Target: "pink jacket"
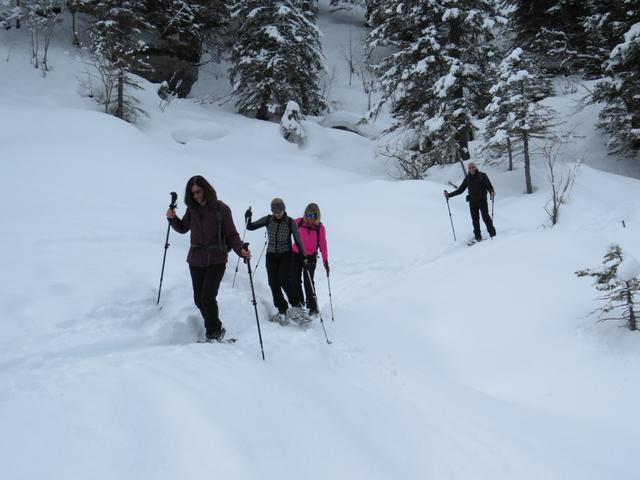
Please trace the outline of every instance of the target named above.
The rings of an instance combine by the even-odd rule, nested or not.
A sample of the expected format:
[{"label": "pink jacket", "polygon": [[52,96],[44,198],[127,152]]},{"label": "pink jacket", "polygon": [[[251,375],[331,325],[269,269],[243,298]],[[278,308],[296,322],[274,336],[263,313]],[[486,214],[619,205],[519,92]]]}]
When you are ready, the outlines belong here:
[{"label": "pink jacket", "polygon": [[[304,247],[306,255],[309,256],[314,255],[318,248],[318,245],[324,261],[328,261],[328,251],[326,237],[326,230],[323,224],[320,222],[319,233],[316,224],[309,227],[305,224],[303,218],[301,217],[295,220],[296,225],[298,225],[299,231]],[[299,253],[297,245],[293,244],[292,247],[293,252]]]}]

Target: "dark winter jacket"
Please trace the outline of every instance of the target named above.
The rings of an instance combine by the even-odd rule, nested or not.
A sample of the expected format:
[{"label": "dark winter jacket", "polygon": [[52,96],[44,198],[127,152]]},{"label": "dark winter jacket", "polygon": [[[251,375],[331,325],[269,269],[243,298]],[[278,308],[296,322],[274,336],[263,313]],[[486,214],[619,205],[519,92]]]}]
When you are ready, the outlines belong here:
[{"label": "dark winter jacket", "polygon": [[[227,262],[229,246],[240,256],[242,248],[242,242],[234,224],[230,208],[221,201],[217,200],[209,204],[192,209],[188,208],[182,219],[175,217],[169,221],[172,228],[177,232],[183,234],[191,230],[191,246],[187,258],[189,265],[201,267],[216,264],[223,264]],[[218,230],[220,225],[222,229]]]},{"label": "dark winter jacket", "polygon": [[452,197],[463,193],[468,187],[469,193],[466,200],[475,202],[479,201],[486,200],[487,192],[493,192],[494,190],[488,176],[484,173],[477,170],[475,174],[468,173],[461,185],[447,196]]},{"label": "dark winter jacket", "polygon": [[267,253],[284,253],[292,250],[291,236],[293,236],[295,243],[298,247],[298,251],[305,255],[305,250],[296,223],[285,213],[280,220],[276,219],[273,215],[267,215],[254,222],[249,221],[246,228],[251,231],[256,230],[263,227],[267,227],[268,239]]}]

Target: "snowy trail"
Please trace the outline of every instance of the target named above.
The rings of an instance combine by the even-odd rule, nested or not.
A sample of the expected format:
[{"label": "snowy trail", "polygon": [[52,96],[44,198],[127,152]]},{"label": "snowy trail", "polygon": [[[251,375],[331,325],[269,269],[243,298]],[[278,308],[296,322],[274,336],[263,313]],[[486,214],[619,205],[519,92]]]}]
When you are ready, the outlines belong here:
[{"label": "snowy trail", "polygon": [[[159,479],[224,477],[238,479],[414,478],[471,479],[633,479],[640,428],[637,376],[640,359],[637,336],[586,316],[596,305],[594,288],[573,271],[598,265],[608,244],[614,240],[640,259],[640,181],[585,168],[556,228],[550,229],[543,209],[548,195],[543,169],[534,167],[535,194],[524,196],[522,174],[485,166],[496,188],[496,238],[468,248],[464,243],[472,234],[464,196],[450,202],[458,240],[454,244],[442,189],[461,180],[459,166],[433,170],[427,181],[396,182],[387,176],[387,165],[374,159],[375,143],[361,136],[308,123],[309,144],[300,150],[280,139],[277,125],[249,120],[221,109],[178,99],[161,114],[151,85],[140,98],[152,114],[135,128],[94,111],[95,105],[75,92],[76,59],[59,50],[53,51],[49,91],[16,48],[11,69],[0,70],[0,127],[1,191],[9,203],[0,231],[0,317],[0,477],[12,479]],[[320,204],[328,233],[335,322],[331,322],[326,275],[319,265],[316,283],[330,346],[317,322],[305,329],[265,321],[272,309],[263,260],[254,277],[267,361],[261,359],[246,267],[240,263],[236,287],[231,287],[236,258],[231,254],[219,296],[221,317],[236,345],[195,344],[204,327],[194,304],[185,257],[190,239],[171,232],[161,306],[155,306],[166,227],[164,215],[172,190],[182,198],[185,181],[194,174],[205,174],[231,209],[240,229],[244,210],[251,204],[256,217],[267,212],[271,197],[281,196],[296,217],[310,200]],[[324,1],[320,20],[324,46],[336,68],[335,100],[348,111],[363,112],[366,99],[356,88],[345,88],[346,61],[337,61],[349,24],[357,31],[357,20],[345,11],[332,18]],[[246,233],[256,260],[264,241],[264,231]]]}]

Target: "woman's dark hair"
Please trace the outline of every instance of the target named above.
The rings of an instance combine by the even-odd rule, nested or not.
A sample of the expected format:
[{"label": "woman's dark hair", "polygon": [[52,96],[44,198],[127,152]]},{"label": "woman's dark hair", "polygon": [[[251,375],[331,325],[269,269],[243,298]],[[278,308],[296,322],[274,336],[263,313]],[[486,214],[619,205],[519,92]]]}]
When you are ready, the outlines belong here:
[{"label": "woman's dark hair", "polygon": [[194,185],[200,187],[203,191],[204,198],[207,204],[209,205],[217,201],[217,195],[214,189],[205,178],[197,174],[189,179],[186,186],[184,199],[186,206],[193,209],[199,207],[199,205],[193,197],[191,190]]}]

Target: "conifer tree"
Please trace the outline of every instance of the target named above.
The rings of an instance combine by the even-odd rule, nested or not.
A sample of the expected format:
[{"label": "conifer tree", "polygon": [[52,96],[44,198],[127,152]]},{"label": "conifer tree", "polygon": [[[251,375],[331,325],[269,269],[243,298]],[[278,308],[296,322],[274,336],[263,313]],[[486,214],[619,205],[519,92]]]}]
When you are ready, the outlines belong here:
[{"label": "conifer tree", "polygon": [[557,114],[550,108],[540,104],[538,100],[544,97],[544,93],[549,87],[545,85],[546,79],[539,71],[533,59],[520,48],[516,49],[502,61],[499,68],[499,81],[490,89],[493,96],[491,104],[487,108],[488,115],[483,148],[501,153],[506,151],[510,157],[515,153],[521,153],[524,159],[526,192],[533,193],[533,186],[531,176],[531,151],[530,146],[532,139],[548,137]]},{"label": "conifer tree", "polygon": [[324,69],[323,56],[319,40],[320,32],[316,25],[317,3],[311,0],[277,0],[266,2],[262,0],[238,0],[232,9],[232,17],[238,20],[237,42],[232,54],[231,83],[239,111],[246,115],[255,114],[256,118],[265,120],[282,116],[289,101],[295,101],[300,107],[302,114],[319,114],[327,107],[320,93],[319,80]]},{"label": "conifer tree", "polygon": [[395,121],[391,131],[408,131],[407,151],[398,156],[420,164],[423,175],[430,166],[469,158],[468,143],[473,137],[472,115],[483,112],[489,87],[486,72],[490,70],[490,60],[492,53],[493,28],[498,19],[492,1],[477,0],[449,1],[391,0],[387,2],[377,2],[371,16],[381,20],[381,24],[370,33],[368,47],[370,53],[379,47],[393,48],[394,53],[386,57],[377,68],[381,76],[382,99],[374,109],[375,114],[385,102],[392,102],[392,111]]},{"label": "conifer tree", "polygon": [[637,324],[640,313],[640,265],[633,259],[625,255],[619,245],[615,244],[610,246],[603,259],[603,267],[596,269],[587,269],[575,272],[578,277],[590,276],[595,278],[595,288],[605,294],[598,298],[606,302],[593,313],[599,312],[602,320],[622,320],[631,331],[637,330]]},{"label": "conifer tree", "polygon": [[605,72],[611,77],[607,80],[599,83],[594,93],[594,100],[605,104],[600,114],[600,121],[599,126],[610,134],[609,147],[611,152],[635,155],[640,151],[640,0],[625,0],[619,9],[612,10],[606,18],[606,22],[614,25],[605,30],[621,32],[614,47],[610,51],[608,60],[605,65]]},{"label": "conifer tree", "polygon": [[572,73],[582,68],[585,61],[583,56],[586,46],[586,35],[582,20],[587,13],[586,2],[579,0],[510,0],[506,3],[511,4],[514,9],[512,15],[514,20],[517,45],[537,56],[543,68],[547,71],[555,73]]},{"label": "conifer tree", "polygon": [[134,121],[137,113],[144,113],[135,97],[128,92],[133,89],[140,89],[139,85],[132,79],[129,73],[134,67],[139,69],[142,62],[140,57],[146,48],[146,44],[142,37],[142,31],[149,32],[153,29],[143,15],[144,3],[140,0],[99,0],[96,6],[96,19],[90,26],[90,45],[96,59],[95,63],[103,79],[103,83],[105,88],[102,100],[106,111],[121,119]]}]

